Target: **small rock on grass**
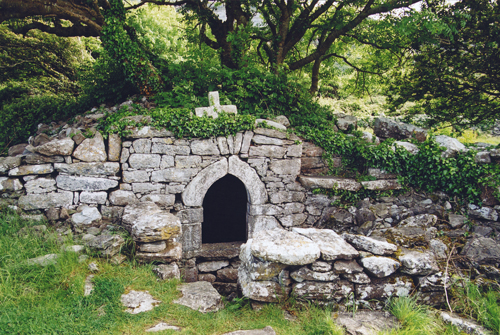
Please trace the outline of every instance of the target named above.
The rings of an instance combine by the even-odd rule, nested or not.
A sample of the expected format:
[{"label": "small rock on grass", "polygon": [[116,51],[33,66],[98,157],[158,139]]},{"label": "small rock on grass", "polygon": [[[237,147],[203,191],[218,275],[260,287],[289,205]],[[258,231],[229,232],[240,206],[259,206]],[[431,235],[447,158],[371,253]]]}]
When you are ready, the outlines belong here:
[{"label": "small rock on grass", "polygon": [[123,294],[121,297],[121,301],[124,306],[128,308],[124,311],[131,314],[136,314],[147,311],[151,310],[158,305],[161,301],[154,299],[151,294],[147,291],[138,291],[132,290],[127,294]]},{"label": "small rock on grass", "polygon": [[240,330],[223,334],[224,335],[276,335],[276,333],[270,325],[262,329],[248,330]]},{"label": "small rock on grass", "polygon": [[88,275],[85,280],[84,289],[84,296],[86,296],[90,295],[93,290],[93,283],[92,281],[94,277],[94,275]]},{"label": "small rock on grass", "polygon": [[374,335],[378,334],[382,331],[388,331],[399,326],[397,319],[388,312],[372,311],[359,311],[355,313],[340,313],[334,322],[346,328],[346,334],[353,335]]},{"label": "small rock on grass", "polygon": [[98,265],[93,262],[88,265],[88,269],[93,272],[98,272],[99,270]]},{"label": "small rock on grass", "polygon": [[468,334],[481,335],[487,335],[491,334],[491,333],[472,320],[465,319],[457,315],[444,312],[441,312],[440,317],[447,323],[449,323],[455,326],[464,332]]},{"label": "small rock on grass", "polygon": [[39,265],[43,267],[51,265],[55,265],[57,262],[58,255],[56,254],[49,254],[32,259],[28,259],[28,265]]},{"label": "small rock on grass", "polygon": [[165,330],[169,330],[180,331],[181,329],[181,328],[174,326],[168,324],[164,322],[161,322],[156,325],[146,330],[146,332],[157,332]]}]

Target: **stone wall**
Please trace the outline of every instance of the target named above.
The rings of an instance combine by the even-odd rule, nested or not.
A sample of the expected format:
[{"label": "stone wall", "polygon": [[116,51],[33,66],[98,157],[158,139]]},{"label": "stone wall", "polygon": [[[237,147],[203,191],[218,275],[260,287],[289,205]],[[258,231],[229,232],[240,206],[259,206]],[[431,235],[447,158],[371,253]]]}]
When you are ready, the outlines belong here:
[{"label": "stone wall", "polygon": [[[41,133],[30,140],[30,144],[11,148],[9,157],[0,158],[0,181],[1,205],[21,210],[26,217],[69,223],[74,233],[105,256],[115,256],[123,242],[120,236],[107,234],[118,226],[129,232],[135,241],[137,259],[142,262],[178,262],[186,281],[208,280],[224,295],[234,294],[238,289],[238,279],[244,294],[254,300],[275,301],[279,294],[292,292],[300,298],[331,302],[371,304],[375,307],[390,295],[408,293],[418,286],[424,301],[434,304],[442,303],[442,296],[432,292],[443,292],[441,263],[451,249],[443,241],[446,237],[462,244],[458,251],[484,268],[479,271],[497,280],[494,273],[499,273],[500,251],[496,245],[500,230],[498,201],[493,198],[487,206],[462,208],[440,193],[428,196],[411,194],[377,199],[365,199],[347,209],[332,204],[337,199],[313,192],[317,188],[333,188],[356,191],[363,188],[371,190],[401,190],[396,176],[377,169],[370,169],[369,174],[377,180],[362,182],[330,176],[318,176],[329,171],[322,157],[323,150],[295,136],[275,129],[259,128],[232,136],[207,139],[176,139],[171,132],[146,127],[132,129],[125,139],[112,134],[105,140],[97,131],[92,138],[85,138],[82,133],[68,127],[51,137]],[[245,186],[248,201],[246,227],[248,240],[213,244],[202,244],[203,202],[206,193],[214,183],[228,174],[237,177]],[[499,160],[499,149],[491,149],[478,154],[476,161]],[[447,155],[456,154],[464,149],[451,142]],[[409,142],[395,142],[408,150],[415,150]],[[302,244],[309,246],[305,255],[297,255]],[[341,157],[333,157],[334,165],[341,167]],[[448,212],[468,212],[468,218]]]}]

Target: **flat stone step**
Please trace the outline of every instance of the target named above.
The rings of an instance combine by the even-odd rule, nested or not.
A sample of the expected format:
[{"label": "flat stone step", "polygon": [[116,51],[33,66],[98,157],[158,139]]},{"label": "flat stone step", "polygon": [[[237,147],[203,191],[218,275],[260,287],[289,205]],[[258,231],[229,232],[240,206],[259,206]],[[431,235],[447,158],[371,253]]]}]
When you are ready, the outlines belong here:
[{"label": "flat stone step", "polygon": [[362,184],[352,179],[341,178],[330,176],[305,176],[301,175],[299,178],[300,183],[305,187],[310,189],[321,188],[329,189],[334,188],[339,190],[356,191],[360,190],[362,188]]}]

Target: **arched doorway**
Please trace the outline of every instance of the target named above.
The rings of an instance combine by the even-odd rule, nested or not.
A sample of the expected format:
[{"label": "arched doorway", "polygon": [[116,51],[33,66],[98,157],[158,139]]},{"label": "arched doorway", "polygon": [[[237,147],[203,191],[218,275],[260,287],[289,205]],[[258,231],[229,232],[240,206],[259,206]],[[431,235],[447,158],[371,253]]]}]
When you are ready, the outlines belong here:
[{"label": "arched doorway", "polygon": [[215,182],[208,190],[203,201],[203,214],[204,220],[202,224],[202,243],[216,243],[240,241],[246,241],[247,237],[246,216],[248,199],[245,185],[235,176],[228,174]]}]

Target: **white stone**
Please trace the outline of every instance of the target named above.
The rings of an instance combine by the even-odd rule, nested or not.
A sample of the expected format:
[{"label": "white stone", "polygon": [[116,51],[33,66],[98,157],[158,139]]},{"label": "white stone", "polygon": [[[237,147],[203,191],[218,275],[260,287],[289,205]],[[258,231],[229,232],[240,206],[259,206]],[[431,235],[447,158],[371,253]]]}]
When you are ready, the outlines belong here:
[{"label": "white stone", "polygon": [[86,162],[102,162],[106,161],[107,157],[103,138],[100,132],[96,131],[93,138],[87,138],[77,147],[73,153],[73,157]]},{"label": "white stone", "polygon": [[330,261],[340,259],[350,260],[357,257],[359,254],[357,250],[349,244],[339,235],[332,230],[327,229],[305,228],[293,228],[292,231],[311,239],[320,249],[321,253],[321,257],[323,260]]},{"label": "white stone", "polygon": [[442,152],[442,156],[446,158],[451,157],[455,155],[459,152],[461,152],[466,151],[466,147],[461,142],[454,138],[444,135],[440,135],[435,137],[435,141],[442,147],[446,148],[446,151]]},{"label": "white stone", "polygon": [[[218,137],[217,140],[217,142],[219,149],[221,155],[227,155],[231,152],[230,151],[228,147],[228,142],[226,137]],[[233,153],[232,151],[231,154]]]},{"label": "white stone", "polygon": [[386,242],[381,241],[368,237],[361,235],[344,234],[342,236],[345,240],[351,244],[356,248],[362,250],[378,255],[390,255],[397,251],[397,246],[393,244]]},{"label": "white stone", "polygon": [[175,195],[171,194],[148,194],[150,195],[146,195],[141,198],[141,201],[153,202],[160,206],[164,207],[173,206],[175,202]]},{"label": "white stone", "polygon": [[177,289],[181,291],[182,295],[181,299],[174,300],[173,303],[183,305],[202,313],[215,312],[223,307],[222,296],[215,290],[211,284],[205,281],[199,281],[180,285]]},{"label": "white stone", "polygon": [[234,141],[233,150],[232,154],[239,154],[242,145],[243,139],[243,134],[242,132],[238,132],[234,137]]},{"label": "white stone", "polygon": [[296,233],[287,231],[280,229],[261,231],[254,234],[251,249],[252,255],[266,261],[280,263],[290,265],[302,265],[312,263],[320,257],[320,248],[313,242],[309,239]]},{"label": "white stone", "polygon": [[131,314],[136,314],[152,310],[156,306],[161,303],[161,301],[154,299],[152,295],[147,291],[139,291],[131,290],[130,292],[121,296],[121,301],[123,305],[128,308],[124,311]]},{"label": "white stone", "polygon": [[149,139],[138,139],[134,141],[132,145],[135,151],[135,153],[139,153],[148,154],[151,152],[152,141]]},{"label": "white stone", "polygon": [[434,257],[431,253],[425,252],[425,253],[417,251],[406,251],[402,254],[398,255],[398,259],[401,263],[402,267],[400,271],[407,274],[412,275],[425,276],[433,274],[439,272],[439,267]]},{"label": "white stone", "polygon": [[56,254],[48,254],[46,255],[35,258],[30,259],[26,260],[28,265],[39,265],[43,267],[51,265],[55,265],[57,263],[58,255]]},{"label": "white stone", "polygon": [[161,156],[158,154],[131,154],[128,160],[130,167],[134,169],[152,169],[159,168],[161,159]]},{"label": "white stone", "polygon": [[397,271],[400,266],[400,263],[392,259],[385,257],[373,256],[371,257],[365,257],[360,260],[361,265],[370,273],[378,278],[386,277],[392,274]]},{"label": "white stone", "polygon": [[47,156],[68,156],[72,154],[75,143],[71,138],[68,137],[60,140],[53,140],[40,146],[27,148],[29,151],[38,153]]},{"label": "white stone", "polygon": [[300,174],[301,166],[301,159],[288,159],[286,160],[275,160],[271,162],[270,167],[269,165],[270,170],[279,175],[290,175],[295,177],[296,176]]},{"label": "white stone", "polygon": [[300,269],[291,273],[290,275],[296,282],[311,281],[334,281],[339,279],[339,276],[332,271],[328,272],[317,272],[310,269],[306,267]]},{"label": "white stone", "polygon": [[42,209],[65,207],[70,207],[73,203],[73,192],[61,192],[59,193],[51,193],[39,195],[31,194],[25,196],[21,196],[19,199],[18,206],[25,210]]},{"label": "white stone", "polygon": [[88,204],[100,204],[102,205],[106,203],[107,197],[108,196],[106,192],[87,192],[85,191],[80,193],[80,202]]},{"label": "white stone", "polygon": [[277,220],[274,216],[258,215],[253,215],[248,218],[248,237],[249,239],[253,238],[256,233],[262,231],[273,229],[283,229]]},{"label": "white stone", "polygon": [[339,190],[356,191],[361,189],[362,185],[354,180],[334,177],[315,177],[299,176],[299,180],[303,187],[314,189],[317,188],[323,188],[330,189],[334,188]]},{"label": "white stone", "polygon": [[179,168],[168,168],[163,170],[153,171],[151,178],[151,181],[156,182],[189,182],[193,176],[197,174],[199,170],[195,168],[177,169]]},{"label": "white stone", "polygon": [[226,175],[228,171],[228,162],[226,158],[222,158],[222,159],[208,166],[197,174],[189,184],[187,185],[182,193],[182,198],[183,202],[186,206],[199,207],[203,206],[203,200],[208,189],[218,180]]},{"label": "white stone", "polygon": [[246,243],[241,246],[240,251],[240,255],[239,257],[245,270],[249,277],[253,281],[259,281],[270,280],[274,277],[278,276],[281,272],[287,265],[279,263],[263,261],[253,256],[251,252],[251,244],[253,243],[253,239],[249,239]]},{"label": "white stone", "polygon": [[150,175],[147,171],[141,170],[137,170],[135,171],[123,171],[123,182],[126,183],[149,182],[150,180]]},{"label": "white stone", "polygon": [[197,167],[201,164],[202,160],[200,156],[183,156],[177,155],[175,158],[175,167],[179,169],[192,168]]},{"label": "white stone", "polygon": [[120,167],[119,163],[115,162],[82,162],[78,163],[69,164],[63,163],[54,163],[54,169],[65,174],[85,176],[114,176],[120,171]]},{"label": "white stone", "polygon": [[182,232],[181,221],[174,215],[167,212],[156,212],[155,214],[143,215],[136,219],[132,227],[132,237],[137,242],[142,242],[146,243],[172,239],[181,236]]},{"label": "white stone", "polygon": [[265,186],[260,179],[256,171],[247,164],[234,155],[228,158],[228,173],[235,176],[242,181],[246,188],[249,196],[249,202],[252,204],[262,204],[266,202],[268,198],[267,193]]},{"label": "white stone", "polygon": [[220,153],[216,143],[211,139],[207,139],[209,140],[194,140],[191,144],[191,150],[194,155],[219,155]]},{"label": "white stone", "polygon": [[396,141],[394,142],[393,151],[394,151],[396,146],[402,148],[406,150],[411,154],[414,155],[418,153],[419,151],[418,146],[414,144],[409,142]]},{"label": "white stone", "polygon": [[255,127],[259,127],[260,124],[265,122],[267,125],[267,126],[271,127],[284,131],[288,130],[287,129],[284,125],[281,124],[270,120],[260,119],[256,119],[255,123]]},{"label": "white stone", "polygon": [[240,153],[241,152],[243,154],[247,154],[249,150],[251,142],[252,137],[253,139],[254,133],[251,131],[246,131],[243,136]]},{"label": "white stone", "polygon": [[403,188],[397,179],[393,179],[395,180],[382,180],[366,181],[362,181],[361,183],[363,187],[364,188],[370,190],[375,190],[379,191],[384,190],[398,190]]},{"label": "white stone", "polygon": [[428,214],[420,214],[415,216],[409,217],[403,220],[399,223],[399,226],[404,227],[430,227],[434,226],[437,222],[438,219],[436,215]]},{"label": "white stone", "polygon": [[138,200],[134,193],[131,191],[119,190],[117,190],[110,193],[109,198],[111,204],[118,206],[124,206],[138,202]]},{"label": "white stone", "polygon": [[54,170],[52,164],[43,164],[41,165],[25,165],[17,167],[9,171],[9,176],[19,176],[32,175],[49,174],[53,172]]},{"label": "white stone", "polygon": [[76,225],[88,225],[99,221],[103,218],[97,208],[93,207],[86,206],[82,206],[82,210],[72,215],[72,222]]},{"label": "white stone", "polygon": [[168,324],[164,322],[161,322],[152,327],[147,329],[146,332],[159,332],[165,330],[181,331],[181,328],[174,326]]},{"label": "white stone", "polygon": [[201,263],[198,264],[198,270],[201,272],[211,272],[216,271],[225,267],[229,266],[229,262],[225,260],[221,260],[223,261],[213,261]]},{"label": "white stone", "polygon": [[[8,192],[17,191],[23,189],[23,186],[19,179],[15,178],[0,177],[0,191]],[[26,193],[45,193],[48,191],[42,192],[29,192],[29,191]],[[55,187],[54,186],[54,189],[50,189],[55,191]],[[24,184],[27,185],[28,183]],[[41,189],[44,190],[46,189]]]},{"label": "white stone", "polygon": [[241,287],[243,295],[248,298],[253,300],[267,302],[277,302],[279,298],[283,298],[284,294],[284,290],[277,282],[273,281],[252,281],[247,271],[243,267],[239,267],[238,272],[238,282]]},{"label": "white stone", "polygon": [[64,190],[73,191],[104,191],[118,186],[118,181],[103,178],[85,177],[70,176],[64,175],[60,175],[56,177],[57,187]]},{"label": "white stone", "polygon": [[285,147],[272,145],[262,145],[258,146],[251,146],[249,150],[249,156],[252,157],[258,157],[279,158],[284,158],[285,155],[287,150]]}]

